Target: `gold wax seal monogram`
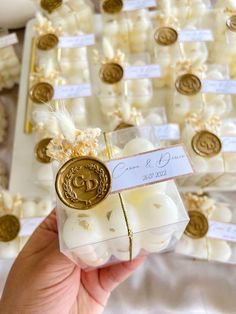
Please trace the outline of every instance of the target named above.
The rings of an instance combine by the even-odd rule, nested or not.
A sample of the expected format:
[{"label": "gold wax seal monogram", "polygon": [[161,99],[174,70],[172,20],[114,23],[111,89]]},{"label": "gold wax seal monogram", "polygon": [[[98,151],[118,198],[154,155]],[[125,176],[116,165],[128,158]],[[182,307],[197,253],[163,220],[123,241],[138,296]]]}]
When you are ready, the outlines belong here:
[{"label": "gold wax seal monogram", "polygon": [[93,157],[84,156],[86,157],[78,157],[70,160],[63,165],[57,174],[56,181],[55,185],[57,194],[60,199],[65,205],[75,209],[82,210],[87,210],[93,207],[98,204],[107,197],[111,189],[112,183],[112,178],[110,173],[106,165],[99,160]]},{"label": "gold wax seal monogram", "polygon": [[47,147],[52,139],[53,138],[46,138],[44,139],[43,139],[39,142],[38,143],[35,148],[35,156],[38,161],[46,164],[51,162],[52,161],[51,159],[47,154]]},{"label": "gold wax seal monogram", "polygon": [[43,35],[38,38],[38,40],[37,45],[38,49],[46,51],[54,48],[58,45],[59,41],[58,37],[54,34],[50,33]]},{"label": "gold wax seal monogram", "polygon": [[20,222],[18,218],[16,216],[12,215],[5,215],[0,217],[0,241],[3,242],[8,242],[13,240],[18,236],[20,229]]},{"label": "gold wax seal monogram", "polygon": [[63,2],[63,0],[41,0],[40,5],[41,3],[41,7],[45,10],[49,12],[47,13],[52,13],[53,11],[61,6]]},{"label": "gold wax seal monogram", "polygon": [[54,95],[54,90],[53,86],[48,83],[44,82],[39,82],[41,83],[38,83],[33,86],[32,87],[30,91],[30,97],[32,101],[38,104],[43,104],[48,102],[52,100]]},{"label": "gold wax seal monogram", "polygon": [[117,63],[105,63],[107,64],[103,64],[100,70],[100,77],[103,82],[109,84],[114,84],[119,82],[122,80],[124,73],[124,71],[122,67]]},{"label": "gold wax seal monogram", "polygon": [[178,34],[176,30],[172,28],[168,27],[162,27],[158,29],[157,29],[154,35],[154,38],[157,43],[158,44],[164,46],[168,46],[173,44],[177,41],[178,37]]},{"label": "gold wax seal monogram", "polygon": [[227,18],[226,24],[230,31],[235,32],[236,32],[236,15],[231,16],[228,20]]},{"label": "gold wax seal monogram", "polygon": [[176,80],[175,86],[178,92],[183,95],[188,96],[192,96],[198,94],[201,90],[202,86],[201,81],[196,75],[188,73],[181,76]]},{"label": "gold wax seal monogram", "polygon": [[195,153],[200,156],[205,157],[213,157],[220,153],[222,146],[220,139],[214,134],[208,131],[200,131],[193,137],[192,142],[192,147]]},{"label": "gold wax seal monogram", "polygon": [[104,0],[102,4],[103,11],[109,14],[115,14],[121,12],[123,7],[123,1],[121,0]]},{"label": "gold wax seal monogram", "polygon": [[209,227],[207,217],[206,219],[205,215],[198,211],[190,211],[188,212],[190,220],[184,233],[191,238],[195,239],[199,239],[203,237],[207,234]]}]

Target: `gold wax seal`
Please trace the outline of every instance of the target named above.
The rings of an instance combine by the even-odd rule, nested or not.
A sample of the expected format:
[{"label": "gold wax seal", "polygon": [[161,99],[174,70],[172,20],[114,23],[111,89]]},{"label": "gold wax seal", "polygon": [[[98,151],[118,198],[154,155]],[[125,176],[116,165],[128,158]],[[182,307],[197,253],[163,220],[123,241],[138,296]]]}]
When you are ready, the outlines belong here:
[{"label": "gold wax seal", "polygon": [[127,128],[134,127],[134,126],[135,125],[124,122],[121,122],[115,129],[114,131],[115,131]]},{"label": "gold wax seal", "polygon": [[100,77],[103,82],[109,84],[114,84],[119,82],[122,80],[124,73],[123,69],[119,64],[115,63],[107,63],[103,65],[102,66],[100,70]]},{"label": "gold wax seal", "polygon": [[236,32],[236,15],[231,16],[228,20],[227,18],[226,24],[230,31],[235,32]]},{"label": "gold wax seal", "polygon": [[41,7],[45,10],[49,12],[47,13],[52,13],[53,11],[61,6],[63,2],[63,0],[41,0]]},{"label": "gold wax seal", "polygon": [[35,147],[35,156],[38,161],[46,164],[51,162],[52,161],[50,157],[47,154],[47,147],[52,139],[53,138],[45,138],[46,139],[42,139],[40,142],[39,141]]},{"label": "gold wax seal", "polygon": [[214,134],[208,131],[200,131],[193,137],[192,142],[192,147],[195,153],[200,156],[205,157],[213,157],[220,153],[222,146],[220,139]]},{"label": "gold wax seal", "polygon": [[178,92],[183,95],[188,96],[192,96],[197,94],[201,91],[202,85],[200,80],[196,75],[192,74],[185,74],[181,76],[176,80],[175,86]]},{"label": "gold wax seal", "polygon": [[164,46],[168,46],[173,44],[177,41],[178,37],[178,34],[176,30],[172,28],[168,27],[162,27],[158,29],[157,29],[154,35],[154,38],[157,43],[158,44]]},{"label": "gold wax seal", "polygon": [[102,5],[103,11],[109,14],[115,14],[121,12],[123,7],[123,1],[121,0],[107,0],[103,1]]},{"label": "gold wax seal", "polygon": [[49,33],[48,34],[42,35],[38,38],[37,45],[38,49],[46,51],[55,48],[58,44],[59,40],[57,36],[55,34]]},{"label": "gold wax seal", "polygon": [[56,181],[55,185],[57,194],[61,201],[67,206],[75,209],[82,210],[87,210],[95,206],[107,197],[111,189],[112,183],[112,178],[110,173],[108,169],[104,163],[97,159],[92,157],[85,156],[83,157],[78,157],[70,160],[63,165],[60,169],[56,177]]},{"label": "gold wax seal", "polygon": [[12,215],[5,215],[0,217],[0,241],[3,242],[8,242],[13,240],[18,236],[20,229],[20,222],[18,218],[16,216]]},{"label": "gold wax seal", "polygon": [[184,233],[191,238],[195,239],[199,239],[203,237],[207,234],[209,226],[208,225],[208,221],[204,214],[198,211],[190,211],[188,212],[190,220]]},{"label": "gold wax seal", "polygon": [[32,101],[38,104],[43,104],[48,102],[52,100],[54,95],[54,90],[53,86],[48,83],[44,82],[39,82],[41,83],[38,83],[33,86],[32,87],[30,91],[30,97]]}]

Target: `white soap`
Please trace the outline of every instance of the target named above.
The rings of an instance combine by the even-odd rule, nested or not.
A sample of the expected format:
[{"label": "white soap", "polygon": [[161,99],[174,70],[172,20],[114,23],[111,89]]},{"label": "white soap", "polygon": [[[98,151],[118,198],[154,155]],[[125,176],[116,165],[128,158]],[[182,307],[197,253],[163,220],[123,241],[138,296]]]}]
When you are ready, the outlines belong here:
[{"label": "white soap", "polygon": [[191,104],[188,98],[187,97],[183,97],[179,96],[181,97],[176,97],[174,101],[173,108],[172,106],[171,114],[173,121],[179,121],[183,122],[183,120],[188,113],[189,113],[191,108]]},{"label": "white soap", "polygon": [[144,108],[149,106],[151,102],[153,96],[152,95],[148,89],[145,89],[142,94],[138,95],[131,96],[129,97],[129,101],[130,101],[132,106],[140,108]]},{"label": "white soap", "polygon": [[[100,219],[99,216],[94,213],[92,214],[88,214],[87,213],[81,214],[81,213],[70,215],[65,222],[63,228],[62,233],[62,237],[66,245],[69,249],[77,248],[84,245],[91,244],[101,241],[103,237],[104,228],[103,227],[105,222]],[[84,218],[84,215],[89,216]]]},{"label": "white soap", "polygon": [[23,217],[25,217],[25,218],[37,216],[36,211],[36,205],[34,201],[25,201],[24,203],[23,201],[22,207]]},{"label": "white soap", "polygon": [[219,156],[214,157],[209,159],[207,159],[208,163],[208,171],[210,172],[214,172],[221,173],[225,171],[224,163],[223,159],[220,154]]},{"label": "white soap", "polygon": [[187,255],[191,255],[192,253],[192,242],[193,240],[189,237],[184,234],[183,235],[180,240],[177,244],[175,250],[176,253]]},{"label": "white soap", "polygon": [[204,173],[208,172],[208,166],[207,159],[206,161],[203,157],[197,156],[195,153],[195,156],[191,156],[192,164],[193,162],[193,167],[197,174],[198,173]]},{"label": "white soap", "polygon": [[[232,105],[230,101],[226,101],[229,99],[224,99],[224,97],[218,97],[213,100],[215,101],[213,101],[208,104],[207,105],[205,109],[207,109],[210,107],[212,108],[211,111],[211,115],[225,116],[226,115],[232,110]],[[204,111],[205,112],[207,110],[204,110]],[[208,116],[210,116],[209,114]]]},{"label": "white soap", "polygon": [[191,256],[202,259],[206,259],[210,256],[208,256],[208,252],[207,243],[208,239],[206,239],[205,237],[200,239],[195,239],[191,240],[192,248],[191,246],[190,254]]},{"label": "white soap", "polygon": [[144,125],[159,125],[164,123],[166,121],[162,121],[164,120],[161,115],[155,113],[151,113],[144,118],[143,119],[143,123],[140,124]]},{"label": "white soap", "polygon": [[230,154],[226,154],[224,155],[225,167],[225,172],[228,172],[235,173],[236,158],[236,154],[234,153],[228,153]]},{"label": "white soap", "polygon": [[2,197],[3,205],[6,209],[12,209],[13,205],[13,198],[11,194],[7,191],[6,190],[2,190],[1,193]]},{"label": "white soap", "polygon": [[216,209],[211,212],[210,211],[209,217],[208,215],[209,220],[217,221],[225,223],[230,223],[232,219],[232,212],[227,206],[223,204],[219,204],[217,203],[216,205]]},{"label": "white soap", "polygon": [[166,182],[160,182],[162,183],[157,183],[149,186],[137,188],[135,189],[123,192],[122,191],[122,195],[124,198],[126,200],[136,208],[140,206],[140,205],[143,201],[143,199],[148,199],[146,198],[152,197],[158,193],[164,193],[166,189],[168,183]]},{"label": "white soap", "polygon": [[98,267],[103,265],[107,263],[109,260],[111,256],[111,252],[106,243],[104,243],[99,244],[95,244],[92,246],[87,246],[73,250],[73,253],[77,255],[81,261],[90,267]]},{"label": "white soap", "polygon": [[167,232],[169,233],[163,232],[157,232],[149,231],[141,234],[141,247],[150,253],[156,253],[164,250],[168,248],[170,242],[172,237],[172,232]]},{"label": "white soap", "polygon": [[212,260],[222,262],[227,262],[230,258],[232,254],[231,248],[230,248],[229,244],[225,241],[212,239],[208,239],[208,244],[209,260]]},{"label": "white soap", "polygon": [[153,150],[155,148],[153,144],[148,140],[143,138],[135,138],[127,143],[124,148],[123,151],[123,156],[128,156],[133,155],[144,152]]},{"label": "white soap", "polygon": [[116,36],[119,30],[119,27],[117,21],[114,20],[108,23],[104,24],[104,35],[109,37]]},{"label": "white soap", "polygon": [[16,238],[15,240],[8,242],[0,242],[0,259],[11,259],[16,257],[19,251],[19,238]]},{"label": "white soap", "polygon": [[[122,208],[119,196],[117,195],[110,195],[106,200],[93,209],[107,220],[108,227],[103,229],[103,239],[107,240],[111,239],[108,244],[111,250],[113,255],[117,257],[120,260],[129,260],[129,248],[128,231],[124,214]],[[133,232],[139,231],[139,227],[136,215],[135,210],[131,205],[126,202],[124,204],[130,227]],[[139,253],[140,247],[139,241],[134,241],[134,254],[135,256]]]},{"label": "white soap", "polygon": [[150,197],[144,198],[141,206],[136,209],[138,217],[141,230],[147,230],[152,228],[156,228],[176,223],[178,220],[178,209],[173,200],[169,196],[162,193],[158,193]]},{"label": "white soap", "polygon": [[53,202],[49,199],[45,199],[41,200],[37,205],[36,208],[37,216],[46,216],[50,214],[53,209]]},{"label": "white soap", "polygon": [[228,135],[234,135],[235,137],[236,133],[236,123],[234,123],[229,121],[225,121],[221,127],[221,134],[225,136]]},{"label": "white soap", "polygon": [[[118,238],[113,240],[112,245],[112,255],[114,255],[118,260],[123,261],[129,261],[130,257],[130,244],[128,236],[120,238]],[[132,240],[132,259],[133,259],[138,256],[139,253],[141,248],[141,245],[139,236],[135,236],[135,234]]]}]

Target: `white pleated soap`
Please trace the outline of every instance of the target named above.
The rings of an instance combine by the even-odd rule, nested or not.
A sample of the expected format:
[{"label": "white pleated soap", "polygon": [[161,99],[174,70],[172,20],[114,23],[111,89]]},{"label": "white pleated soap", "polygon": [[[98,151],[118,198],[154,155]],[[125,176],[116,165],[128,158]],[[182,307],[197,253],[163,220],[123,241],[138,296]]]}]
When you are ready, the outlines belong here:
[{"label": "white pleated soap", "polygon": [[128,156],[140,153],[147,151],[153,150],[154,149],[154,145],[148,140],[144,138],[136,138],[134,139],[133,139],[126,144],[123,150],[123,156]]},{"label": "white pleated soap", "polygon": [[172,224],[178,222],[178,209],[174,202],[168,195],[161,193],[156,193],[158,194],[143,199],[143,202],[140,207],[136,209],[138,215],[140,227],[141,230],[145,230]]},{"label": "white pleated soap", "polygon": [[36,203],[33,201],[25,201],[22,205],[23,217],[25,218],[37,216],[36,211]]},{"label": "white pleated soap", "polygon": [[158,193],[164,193],[166,189],[167,185],[167,182],[161,182],[149,186],[143,187],[138,188],[123,192],[122,191],[122,195],[124,198],[126,200],[131,204],[135,206],[136,208],[141,205],[142,202],[143,204],[143,199],[148,199],[146,198],[152,197]]},{"label": "white pleated soap", "polygon": [[227,242],[222,240],[208,239],[208,246],[209,256],[209,260],[219,261],[222,262],[226,262],[230,259],[232,252],[230,247],[228,243]]}]

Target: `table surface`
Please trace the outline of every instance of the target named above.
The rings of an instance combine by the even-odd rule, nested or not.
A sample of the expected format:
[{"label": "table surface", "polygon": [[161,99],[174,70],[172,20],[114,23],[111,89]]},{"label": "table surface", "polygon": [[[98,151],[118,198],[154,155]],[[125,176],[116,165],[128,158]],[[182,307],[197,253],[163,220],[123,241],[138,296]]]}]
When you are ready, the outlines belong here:
[{"label": "table surface", "polygon": [[[112,294],[104,314],[121,314],[125,313],[136,314],[140,313],[145,314],[169,314],[173,313],[190,314],[232,314],[236,313],[236,266],[230,265],[190,259],[170,253],[160,255],[155,255],[149,256],[143,265],[124,283],[117,288]],[[13,141],[18,88],[16,86],[13,90],[0,92],[0,101],[4,103],[10,118],[9,128],[10,132],[7,143],[0,150],[0,158],[5,160],[10,170]],[[13,261],[9,260],[5,261],[0,261],[0,294],[4,285],[5,279]],[[24,31],[19,31],[20,44],[16,47],[20,57],[21,55]],[[229,193],[232,200],[236,199],[234,193]]]}]

